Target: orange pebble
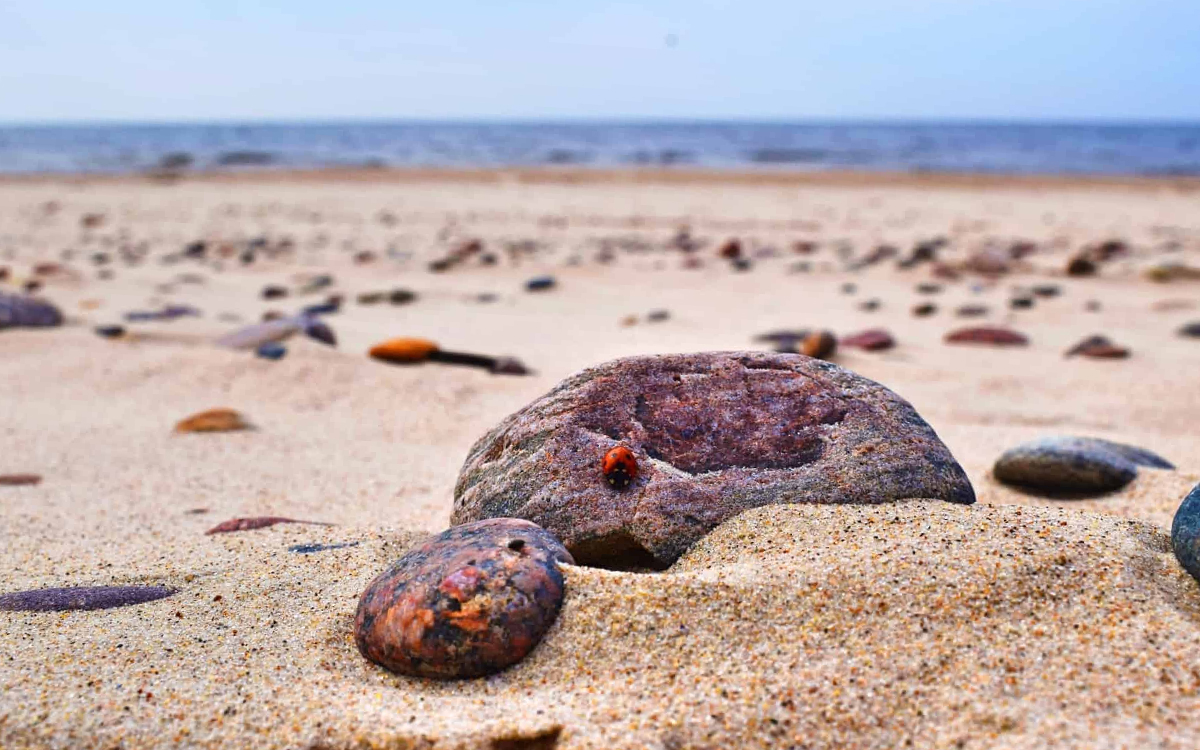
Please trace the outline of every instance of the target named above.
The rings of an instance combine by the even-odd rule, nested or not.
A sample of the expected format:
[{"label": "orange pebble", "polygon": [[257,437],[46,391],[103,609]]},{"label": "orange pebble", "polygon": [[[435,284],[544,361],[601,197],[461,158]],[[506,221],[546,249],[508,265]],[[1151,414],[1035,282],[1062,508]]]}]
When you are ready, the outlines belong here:
[{"label": "orange pebble", "polygon": [[206,432],[222,432],[249,429],[250,425],[238,411],[225,408],[216,408],[197,413],[177,423],[175,431],[181,433]]},{"label": "orange pebble", "polygon": [[439,349],[437,344],[427,339],[402,337],[388,340],[371,348],[369,354],[372,358],[395,363],[417,363],[428,359],[430,355]]}]

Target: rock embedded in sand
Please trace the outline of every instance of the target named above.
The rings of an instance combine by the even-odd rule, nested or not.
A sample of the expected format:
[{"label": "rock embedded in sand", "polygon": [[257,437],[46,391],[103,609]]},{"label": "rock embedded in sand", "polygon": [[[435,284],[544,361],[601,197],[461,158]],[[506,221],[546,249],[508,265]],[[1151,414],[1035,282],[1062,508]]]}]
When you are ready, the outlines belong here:
[{"label": "rock embedded in sand", "polygon": [[1174,553],[1179,562],[1190,575],[1200,581],[1200,485],[1197,485],[1185,498],[1175,514],[1171,529],[1171,540]]},{"label": "rock embedded in sand", "polygon": [[179,433],[191,433],[224,432],[250,429],[251,426],[240,413],[232,409],[224,408],[215,408],[198,413],[184,419],[177,423],[175,431]]},{"label": "rock embedded in sand", "polygon": [[140,604],[168,597],[176,593],[175,589],[163,586],[97,586],[91,587],[51,588],[9,593],[0,595],[0,610],[41,612],[52,611],[100,610]]},{"label": "rock embedded in sand", "polygon": [[205,532],[208,535],[266,528],[278,524],[288,523],[316,525],[332,525],[324,522],[306,521],[284,517],[277,517],[267,516],[265,517],[250,517],[234,518],[221,523]]},{"label": "rock embedded in sand", "polygon": [[1118,490],[1134,479],[1139,465],[1159,469],[1174,469],[1171,463],[1156,454],[1138,447],[1095,438],[1068,436],[1054,436],[1023,444],[1007,451],[998,458],[993,468],[993,476],[1002,483],[1053,493],[1103,493]]},{"label": "rock embedded in sand", "polygon": [[1125,347],[1118,346],[1106,337],[1102,335],[1095,335],[1086,338],[1079,342],[1065,353],[1066,357],[1079,356],[1096,359],[1124,359],[1130,357],[1130,350]]},{"label": "rock embedded in sand", "polygon": [[574,564],[571,554],[548,532],[528,521],[501,517],[454,527],[405,554],[388,570],[373,580],[362,594],[355,618],[355,639],[360,652],[371,661],[399,674],[444,679],[479,677],[500,671],[523,659],[537,645],[558,616],[564,592],[564,578],[558,563]]},{"label": "rock embedded in sand", "polygon": [[964,343],[973,344],[983,344],[997,346],[1024,346],[1030,342],[1024,334],[1009,329],[996,327],[975,327],[958,329],[949,333],[945,336],[945,342],[955,344]]},{"label": "rock embedded in sand", "polygon": [[[967,476],[935,433],[905,401],[880,385],[828,363],[792,354],[728,352],[623,358],[580,372],[499,424],[472,447],[456,483],[453,522],[463,523],[491,517],[522,517],[536,522],[559,537],[580,563],[612,567],[665,567],[716,525],[748,508],[777,503],[878,503],[907,498],[930,498],[970,504],[975,497]],[[631,448],[639,465],[638,479],[618,494],[606,484],[598,467],[602,456],[619,443]]]},{"label": "rock embedded in sand", "polygon": [[0,292],[0,330],[12,327],[52,327],[62,325],[63,317],[58,308],[48,302],[34,298]]},{"label": "rock embedded in sand", "polygon": [[529,279],[525,284],[525,289],[530,292],[544,291],[552,289],[556,287],[557,283],[553,276],[540,276]]},{"label": "rock embedded in sand", "polygon": [[841,346],[862,349],[868,351],[879,351],[889,349],[895,346],[895,341],[891,334],[885,329],[876,328],[867,330],[845,337],[841,341]]}]

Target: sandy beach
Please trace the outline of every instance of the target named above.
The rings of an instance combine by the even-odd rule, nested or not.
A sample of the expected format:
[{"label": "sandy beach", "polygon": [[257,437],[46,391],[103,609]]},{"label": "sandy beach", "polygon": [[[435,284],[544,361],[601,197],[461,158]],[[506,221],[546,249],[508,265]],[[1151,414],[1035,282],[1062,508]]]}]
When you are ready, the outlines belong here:
[{"label": "sandy beach", "polygon": [[[1200,586],[1173,557],[1168,530],[1179,502],[1200,479],[1200,341],[1177,332],[1200,317],[1200,280],[1150,281],[1145,272],[1169,263],[1200,267],[1200,182],[1184,180],[690,173],[565,170],[472,172],[365,170],[181,177],[49,177],[0,179],[0,291],[18,292],[29,279],[67,316],[61,328],[0,330],[0,474],[37,473],[39,485],[0,488],[0,593],[45,587],[157,584],[178,590],[162,601],[96,612],[0,612],[0,748],[721,748],[1192,748],[1200,746]],[[491,678],[443,683],[395,676],[364,660],[353,644],[354,607],[365,585],[415,542],[448,526],[456,477],[471,446],[494,425],[578,370],[627,355],[769,349],[754,336],[782,328],[826,328],[839,336],[886,327],[898,345],[880,353],[842,347],[832,361],[907,398],[967,471],[979,502],[760,507],[721,525],[663,573],[568,567],[562,614],[530,658]],[[1106,438],[1156,451],[1179,468],[1142,472],[1122,491],[1090,500],[1049,500],[999,484],[990,473],[997,456],[1018,443],[1058,433]],[[279,362],[214,346],[213,340],[272,311],[289,313],[341,293],[342,310],[324,318],[339,339],[336,349],[296,335]],[[430,338],[449,350],[519,357],[534,374],[513,377],[436,363],[398,367],[367,358],[370,346],[397,335]],[[878,245],[894,245],[899,258],[931,238],[946,239],[937,260],[952,267],[1023,241],[1035,248],[996,273],[897,267],[896,258],[853,268]],[[225,434],[175,434],[178,420],[215,406],[239,410],[255,429]],[[947,331],[987,323],[1027,334],[1028,347],[949,346]],[[1067,277],[1067,261],[1082,249],[1113,239],[1127,248],[1091,277]],[[1079,340],[1098,333],[1131,350],[1129,358],[1112,361],[1063,356]],[[213,535],[204,532],[230,518],[259,515],[325,522]],[[487,255],[435,274],[428,265],[474,239]],[[201,313],[169,321],[126,322],[125,314],[187,304]],[[359,304],[358,295],[401,289],[416,293],[409,304]],[[1058,287],[1025,308],[1010,303],[1036,284]],[[728,239],[739,239],[744,269],[718,255]],[[548,274],[555,287],[530,293],[525,282]],[[127,335],[104,339],[93,328],[118,323]],[[265,286],[286,287],[287,296],[263,299]],[[184,254],[198,240],[208,248],[202,259]],[[966,305],[988,308],[976,318],[955,313]],[[679,251],[681,227],[698,247]],[[321,273],[333,283],[301,293]],[[290,546],[345,545],[309,553]]]}]

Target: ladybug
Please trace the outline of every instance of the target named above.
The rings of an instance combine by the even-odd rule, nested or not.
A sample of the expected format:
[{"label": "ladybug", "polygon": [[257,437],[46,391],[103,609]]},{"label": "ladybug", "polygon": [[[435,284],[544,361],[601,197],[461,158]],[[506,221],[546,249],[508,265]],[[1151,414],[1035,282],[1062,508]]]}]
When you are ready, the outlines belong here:
[{"label": "ladybug", "polygon": [[617,446],[608,451],[602,459],[601,470],[608,484],[618,490],[626,488],[637,477],[638,467],[634,454],[630,449],[624,446]]}]

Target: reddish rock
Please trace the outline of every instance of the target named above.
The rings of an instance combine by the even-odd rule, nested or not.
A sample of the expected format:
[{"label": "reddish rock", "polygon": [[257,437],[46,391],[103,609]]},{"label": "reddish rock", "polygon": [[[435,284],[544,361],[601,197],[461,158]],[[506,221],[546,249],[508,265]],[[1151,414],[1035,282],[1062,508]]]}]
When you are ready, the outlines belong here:
[{"label": "reddish rock", "polygon": [[523,519],[499,518],[456,526],[405,554],[388,570],[372,581],[361,596],[355,620],[355,639],[360,652],[371,661],[399,674],[444,679],[476,677],[498,672],[521,660],[537,645],[558,616],[564,592],[564,577],[557,564],[575,562],[567,551],[549,532]]},{"label": "reddish rock", "polygon": [[742,257],[742,248],[740,242],[735,238],[731,238],[721,245],[718,251],[720,257],[731,260],[735,260]]},{"label": "reddish rock", "polygon": [[869,329],[842,339],[841,344],[846,347],[858,348],[870,351],[886,350],[895,346],[895,341],[891,334],[884,329]]},{"label": "reddish rock", "polygon": [[928,302],[924,303],[920,303],[912,308],[912,314],[917,317],[926,317],[934,314],[937,310],[937,305],[933,303]]},{"label": "reddish rock", "polygon": [[1095,359],[1124,359],[1130,357],[1130,349],[1115,344],[1102,334],[1085,338],[1066,352],[1065,356],[1069,357],[1077,355]]},{"label": "reddish rock", "polygon": [[944,340],[948,343],[958,343],[983,344],[997,346],[1023,346],[1029,343],[1028,339],[1024,334],[1008,329],[996,327],[974,327],[959,329],[947,334]]},{"label": "reddish rock", "polygon": [[0,474],[0,486],[29,486],[38,484],[42,481],[42,477],[38,474],[26,473],[15,473],[13,474]]},{"label": "reddish rock", "polygon": [[205,532],[208,535],[259,529],[282,523],[291,523],[317,525],[333,525],[329,523],[298,520],[285,517],[246,517],[244,518],[234,518],[221,523]]},{"label": "reddish rock", "polygon": [[[749,508],[778,503],[880,503],[909,498],[931,498],[964,503],[974,502],[974,493],[964,472],[934,432],[906,402],[882,386],[826,362],[792,354],[729,352],[624,358],[580,372],[498,425],[472,447],[456,482],[453,522],[463,523],[491,517],[523,517],[556,534],[580,563],[614,567],[666,567],[717,524]],[[603,455],[620,444],[633,451],[638,467],[637,479],[619,492],[608,485],[598,467]]]},{"label": "reddish rock", "polygon": [[1066,267],[1066,272],[1068,276],[1081,277],[1094,275],[1098,269],[1097,264],[1091,259],[1083,255],[1077,255],[1070,259]]}]

